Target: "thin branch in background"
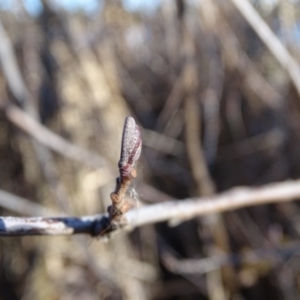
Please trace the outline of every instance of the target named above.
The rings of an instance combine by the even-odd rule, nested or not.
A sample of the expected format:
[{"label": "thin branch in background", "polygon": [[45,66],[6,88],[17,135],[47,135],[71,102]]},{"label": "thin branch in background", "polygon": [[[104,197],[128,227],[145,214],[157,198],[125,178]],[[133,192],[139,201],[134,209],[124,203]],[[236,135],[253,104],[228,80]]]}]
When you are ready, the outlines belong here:
[{"label": "thin branch in background", "polygon": [[[186,140],[188,155],[194,179],[196,181],[197,195],[211,196],[215,191],[214,184],[209,173],[201,146],[200,135],[200,109],[196,102],[195,96],[188,96],[185,100],[185,106]],[[215,247],[219,248],[226,252],[229,252],[229,247],[226,230],[223,223],[222,216],[218,214],[214,214],[213,216],[206,216],[204,218],[209,234],[213,239],[214,243],[208,243],[206,250],[206,255],[212,255]],[[225,288],[222,282],[221,270],[217,268],[207,273],[207,284],[210,298],[214,300],[219,299],[225,299]],[[225,270],[227,279],[231,278],[233,273],[231,270]]]},{"label": "thin branch in background", "polygon": [[211,165],[215,160],[217,155],[219,138],[220,128],[220,109],[221,97],[223,88],[224,74],[224,68],[222,64],[218,58],[216,42],[213,38],[210,42],[214,54],[209,66],[209,72],[208,76],[209,78],[209,82],[205,92],[205,95],[203,101],[204,125],[203,150],[208,165]]},{"label": "thin branch in background", "polygon": [[[36,120],[40,123],[43,118],[45,119],[45,113],[39,112],[39,92],[45,84],[43,81],[47,80],[49,82],[50,78],[48,72],[44,69],[39,56],[42,51],[41,49],[46,47],[46,41],[42,39],[43,41],[41,46],[39,43],[40,31],[31,24],[29,20],[25,24],[26,29],[25,40],[23,46],[23,59],[25,63],[24,68],[26,76],[27,77],[22,80],[27,82],[28,96],[26,99],[23,109]],[[35,140],[31,139],[35,151],[42,171],[56,202],[57,206],[63,211],[67,212],[71,212],[70,210],[72,201],[71,201],[61,176],[59,173],[53,154],[50,149],[39,143]],[[53,100],[55,96],[55,83],[53,83],[51,87],[53,94]],[[51,109],[48,113],[51,115]],[[53,76],[53,81],[55,81]]]},{"label": "thin branch in background", "polygon": [[143,145],[162,153],[176,156],[182,154],[184,151],[184,144],[180,141],[167,135],[159,133],[155,131],[144,129],[142,129],[142,134],[144,138]]},{"label": "thin branch in background", "polygon": [[300,68],[299,64],[292,56],[277,37],[255,9],[249,2],[248,0],[230,0],[240,12],[248,23],[253,29],[257,34],[265,45],[278,61],[281,65],[287,72],[297,91],[298,95],[300,95]]},{"label": "thin branch in background", "polygon": [[156,130],[162,130],[166,125],[166,124],[171,117],[174,112],[178,110],[180,105],[182,101],[183,93],[183,88],[184,80],[188,74],[189,70],[186,65],[176,79],[171,90],[169,95],[165,101],[164,105],[157,119],[156,124]]},{"label": "thin branch in background", "polygon": [[240,140],[229,145],[222,146],[220,147],[217,162],[221,162],[234,159],[239,158],[243,156],[254,154],[254,153],[278,148],[282,146],[285,140],[284,132],[279,129],[272,129],[270,131],[256,135],[255,136]]},{"label": "thin branch in background", "polygon": [[99,155],[91,152],[85,149],[79,147],[75,145],[61,137],[42,125],[16,106],[11,104],[2,106],[2,107],[8,119],[15,125],[37,140],[37,141],[58,153],[73,160],[81,162],[93,168],[100,168],[106,166],[106,161]]},{"label": "thin branch in background", "polygon": [[[244,78],[243,84],[263,101],[267,105],[272,108],[277,108],[281,106],[282,102],[282,97],[280,94],[263,75],[244,50],[239,40],[231,28],[230,25],[224,17],[220,8],[214,2],[216,1],[206,1],[205,4],[201,5],[201,9],[203,10],[202,17],[214,15],[214,17],[205,18],[208,29],[212,30],[216,35],[221,37],[220,41],[224,55],[226,64],[229,69],[234,68],[238,69]],[[218,26],[221,22],[222,26]]]},{"label": "thin branch in background", "polygon": [[22,78],[21,74],[16,66],[17,66],[17,62],[15,57],[13,54],[13,48],[11,44],[10,40],[5,30],[0,19],[0,36],[1,40],[0,51],[0,59],[2,68],[12,92],[14,96],[18,101],[21,105],[24,104],[25,99],[24,95],[28,93],[24,82]]},{"label": "thin branch in background", "polygon": [[26,199],[7,192],[2,190],[0,190],[0,206],[6,209],[22,215],[45,216],[51,216],[56,215],[59,213],[57,211],[49,209],[39,204]]},{"label": "thin branch in background", "polygon": [[161,258],[163,263],[171,272],[179,274],[203,274],[227,265],[242,266],[251,266],[258,265],[262,263],[272,265],[276,265],[282,262],[285,258],[293,255],[293,253],[298,252],[300,246],[299,242],[291,242],[280,247],[271,247],[267,249],[262,248],[246,251],[243,253],[239,253],[227,255],[223,254],[215,255],[211,257],[199,259],[180,259],[175,256],[170,249],[163,247],[161,254]]},{"label": "thin branch in background", "polygon": [[[15,56],[12,44],[6,32],[0,18],[0,40],[2,41],[0,47],[0,58],[2,69],[11,91],[24,111],[39,123],[39,115],[35,104],[33,100],[33,97],[27,87],[17,62],[16,56]],[[52,154],[48,148],[38,143],[33,138],[31,141],[37,156],[42,171],[49,184],[51,190],[59,205],[63,210],[68,211],[69,202],[67,194],[63,185],[59,179],[58,172],[55,166]],[[27,68],[28,78],[29,81],[34,82],[31,75],[36,73],[39,74],[38,69],[38,60],[35,56],[36,50],[32,47],[34,33],[30,34],[32,35],[27,36],[26,41],[30,49],[24,52],[26,56],[25,59]],[[38,90],[38,86],[35,86],[34,90]]]},{"label": "thin branch in background", "polygon": [[[197,192],[197,196],[212,196],[215,192],[215,185],[210,175],[204,154],[201,138],[201,123],[202,119],[201,114],[201,106],[197,99],[199,75],[196,66],[196,46],[192,34],[188,30],[188,23],[186,18],[184,30],[184,39],[182,40],[185,45],[184,50],[187,61],[186,65],[189,70],[190,79],[187,75],[184,81],[185,85],[184,114],[185,124],[185,133],[187,152],[188,157]],[[212,256],[216,248],[220,248],[227,253],[230,251],[228,236],[223,221],[222,216],[218,214],[203,217],[208,238],[212,242],[208,242],[204,248],[207,255]],[[223,270],[219,269],[213,270],[207,274],[207,285],[209,298],[213,300],[225,300],[228,292],[230,295],[234,284],[233,278],[234,274],[232,267],[229,267]]]}]

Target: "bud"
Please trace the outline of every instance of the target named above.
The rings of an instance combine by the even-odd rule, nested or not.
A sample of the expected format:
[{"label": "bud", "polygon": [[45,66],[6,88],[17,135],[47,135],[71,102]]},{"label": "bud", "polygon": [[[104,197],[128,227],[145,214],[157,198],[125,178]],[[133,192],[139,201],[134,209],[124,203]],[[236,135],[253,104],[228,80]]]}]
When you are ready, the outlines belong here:
[{"label": "bud", "polygon": [[120,159],[118,164],[120,173],[122,178],[135,178],[136,176],[135,166],[138,159],[141,153],[142,142],[139,128],[136,124],[134,118],[129,115],[125,120],[123,131],[121,147],[121,154]]}]

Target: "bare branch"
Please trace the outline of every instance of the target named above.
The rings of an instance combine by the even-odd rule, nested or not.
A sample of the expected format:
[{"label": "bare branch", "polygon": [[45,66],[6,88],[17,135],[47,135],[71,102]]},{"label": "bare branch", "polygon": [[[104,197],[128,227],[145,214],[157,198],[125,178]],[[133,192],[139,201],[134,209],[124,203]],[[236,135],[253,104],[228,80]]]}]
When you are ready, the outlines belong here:
[{"label": "bare branch", "polygon": [[57,214],[59,214],[53,210],[47,208],[37,203],[35,203],[26,199],[7,192],[2,190],[0,190],[0,206],[12,211],[19,213],[23,215],[49,216]]},{"label": "bare branch", "polygon": [[[39,115],[36,105],[37,96],[36,94],[39,89],[39,82],[33,78],[35,77],[42,77],[38,63],[39,60],[37,56],[36,44],[34,41],[34,32],[27,34],[25,43],[27,50],[24,51],[26,70],[29,86],[27,87],[20,68],[17,62],[16,56],[14,52],[12,43],[2,24],[0,18],[0,40],[3,41],[0,45],[0,60],[5,78],[11,91],[24,111],[33,118],[37,122],[41,121]],[[69,203],[66,191],[62,183],[58,178],[58,172],[55,165],[51,151],[46,147],[35,140],[31,139],[39,163],[42,171],[46,179],[49,183],[50,189],[57,200],[61,208],[66,211]]]},{"label": "bare branch", "polygon": [[300,95],[300,67],[298,63],[292,56],[277,37],[266,23],[254,8],[249,2],[248,0],[231,0],[231,1],[244,17],[249,24],[251,26],[261,39],[262,41],[279,62],[283,68],[285,68],[291,79],[299,95]]},{"label": "bare branch", "polygon": [[[187,199],[179,201],[169,201],[162,203],[132,209],[125,213],[121,225],[128,228],[132,228],[164,221],[168,221],[174,219],[182,219],[187,220],[197,216],[207,215],[211,214],[224,212],[251,206],[275,203],[281,203],[300,198],[300,180],[292,180],[280,183],[272,184],[257,188],[248,188],[244,187],[236,188],[222,194],[210,197]],[[4,217],[0,217],[0,236],[33,235],[56,235],[87,234],[94,236],[107,234],[116,228],[109,228],[110,222],[108,215],[100,215],[96,216],[88,216],[75,218],[71,217],[45,218],[26,218]]]},{"label": "bare branch", "polygon": [[41,143],[56,152],[71,159],[85,163],[85,164],[94,168],[104,167],[107,163],[101,156],[79,147],[66,140],[53,132],[35,120],[25,112],[14,105],[10,104],[3,107],[5,112],[8,119],[14,124]]},{"label": "bare branch", "polygon": [[251,266],[260,264],[261,262],[268,263],[271,265],[275,265],[281,262],[286,255],[290,255],[295,252],[299,251],[300,242],[291,242],[278,247],[273,247],[265,249],[263,248],[253,250],[249,250],[245,252],[241,253],[231,254],[228,255],[224,254],[215,255],[210,257],[198,259],[179,259],[168,249],[163,249],[161,256],[163,263],[171,272],[179,274],[203,274],[219,268],[222,266],[235,265],[249,265]]},{"label": "bare branch", "polygon": [[108,225],[108,218],[102,214],[97,216],[90,216],[77,218],[75,217],[66,217],[44,218],[39,217],[35,218],[27,218],[5,217],[0,218],[0,236],[16,236],[39,235],[58,235],[85,234],[89,234],[93,236],[96,229],[98,231],[103,231]]},{"label": "bare branch", "polygon": [[291,181],[293,180],[280,183],[266,185],[261,187],[253,188],[243,187],[235,188],[224,193],[212,197],[194,198],[177,201],[169,201],[162,203],[143,207],[143,208],[131,210],[125,214],[127,223],[128,225],[137,226],[176,219],[188,220],[196,216],[200,216],[229,211],[246,207],[271,203],[284,202],[295,199],[300,198],[300,180]]},{"label": "bare branch", "polygon": [[24,104],[24,95],[28,94],[27,90],[19,69],[16,58],[13,53],[13,48],[10,40],[2,24],[0,19],[0,37],[1,41],[0,48],[0,60],[2,68],[12,92],[20,104]]}]

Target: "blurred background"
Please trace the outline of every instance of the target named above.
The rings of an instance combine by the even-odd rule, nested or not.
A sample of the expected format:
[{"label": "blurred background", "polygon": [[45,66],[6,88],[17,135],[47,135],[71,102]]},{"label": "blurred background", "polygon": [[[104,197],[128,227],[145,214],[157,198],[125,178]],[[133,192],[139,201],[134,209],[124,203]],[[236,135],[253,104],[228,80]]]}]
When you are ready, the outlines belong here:
[{"label": "blurred background", "polygon": [[[39,216],[64,214],[80,216],[105,212],[118,175],[121,136],[125,116],[132,115],[142,130],[143,150],[134,187],[141,203],[152,204],[174,199],[207,196],[238,186],[256,186],[300,177],[300,69],[297,62],[300,58],[300,0],[251,0],[254,10],[246,9],[246,17],[241,14],[235,0],[72,0],[0,0],[0,197],[1,215]],[[148,225],[130,232],[122,232],[105,242],[83,236],[71,237],[22,237],[0,238],[0,300],[73,299],[123,299],[134,300],[167,299],[257,300],[264,299],[300,299],[300,210],[297,202],[255,207],[196,219],[182,223]],[[275,44],[257,34],[263,27],[259,22],[249,23],[247,17],[257,13],[279,38]]]}]

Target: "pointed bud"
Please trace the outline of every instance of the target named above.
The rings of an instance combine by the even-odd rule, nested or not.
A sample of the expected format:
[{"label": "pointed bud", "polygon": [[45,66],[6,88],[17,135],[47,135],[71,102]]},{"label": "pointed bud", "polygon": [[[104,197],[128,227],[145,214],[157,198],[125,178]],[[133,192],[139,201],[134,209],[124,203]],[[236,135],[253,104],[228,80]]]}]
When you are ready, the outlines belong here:
[{"label": "pointed bud", "polygon": [[123,130],[122,142],[121,147],[121,153],[120,160],[118,164],[121,176],[126,178],[131,177],[135,177],[135,170],[134,168],[138,159],[139,159],[141,152],[142,143],[140,131],[138,126],[137,126],[133,117],[130,116],[126,118]]}]

